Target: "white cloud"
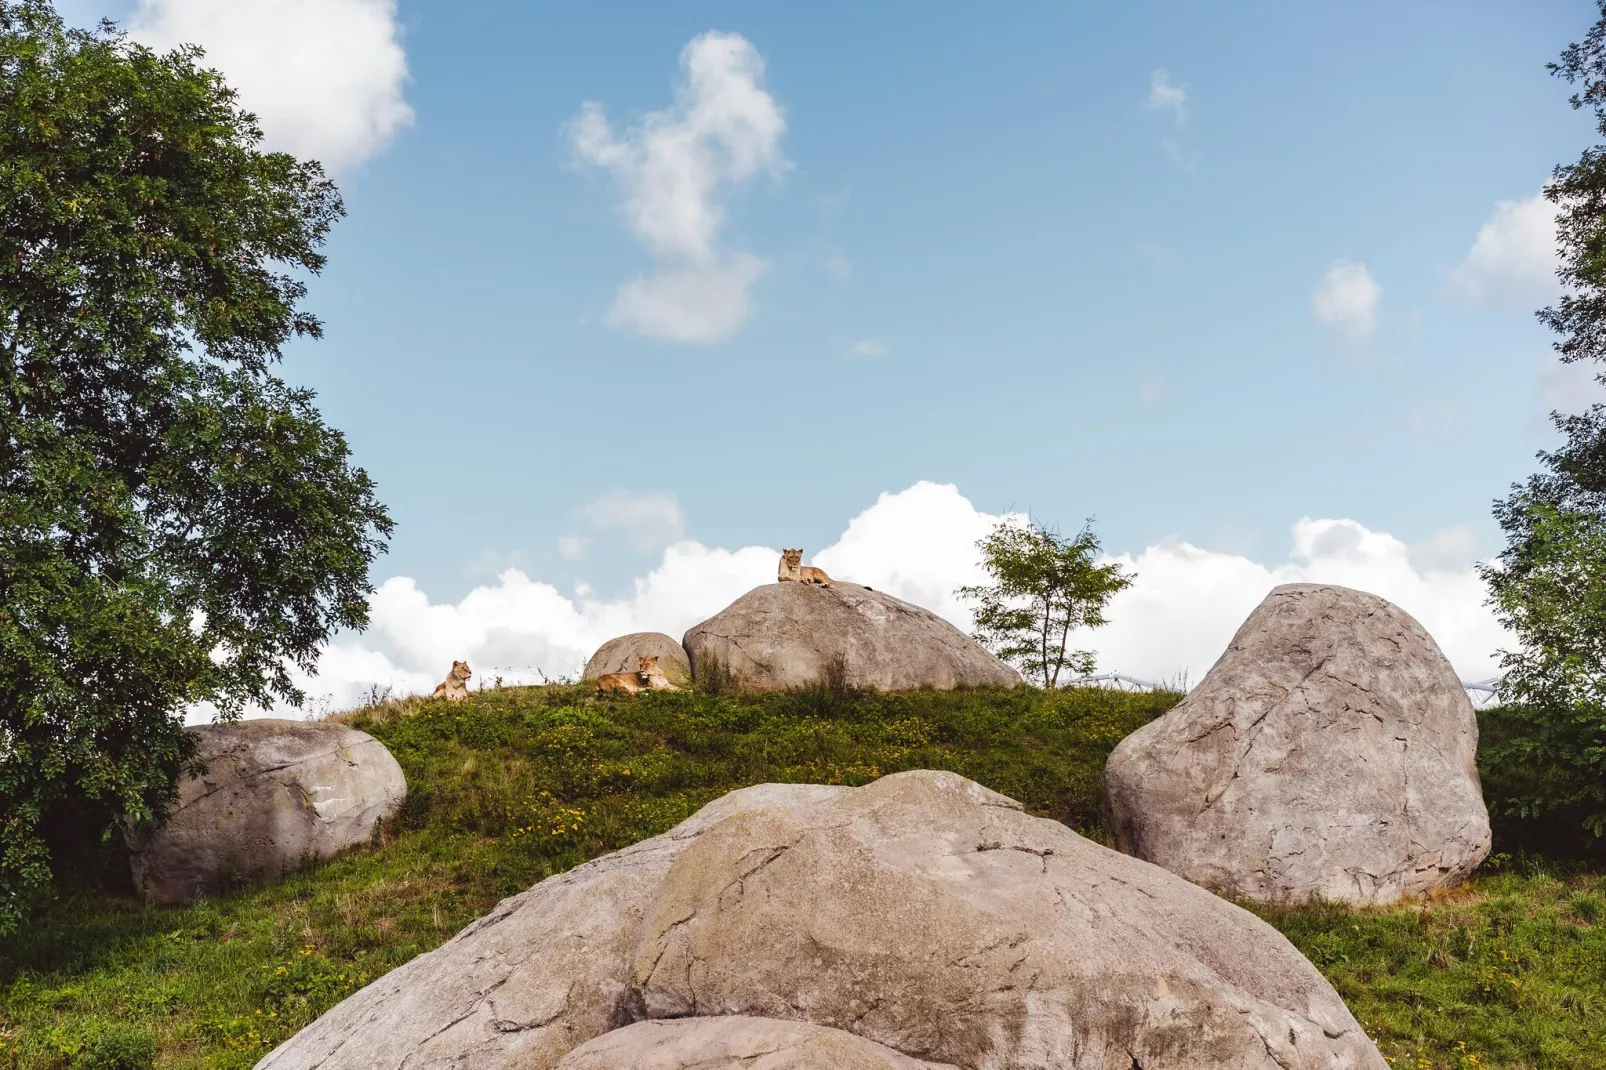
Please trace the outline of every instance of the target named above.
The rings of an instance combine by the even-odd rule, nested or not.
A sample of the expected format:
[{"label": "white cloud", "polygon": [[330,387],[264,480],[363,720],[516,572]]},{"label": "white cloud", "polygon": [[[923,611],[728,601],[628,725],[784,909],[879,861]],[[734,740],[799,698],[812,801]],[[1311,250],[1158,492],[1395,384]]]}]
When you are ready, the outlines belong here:
[{"label": "white cloud", "polygon": [[1504,304],[1546,301],[1558,292],[1556,207],[1540,195],[1521,201],[1498,201],[1491,216],[1480,228],[1471,247],[1450,275],[1451,290],[1466,300],[1479,303]]},{"label": "white cloud", "polygon": [[1398,604],[1422,623],[1465,679],[1486,679],[1496,671],[1495,650],[1508,639],[1483,603],[1487,591],[1470,566],[1452,571],[1420,571],[1411,564],[1409,548],[1388,534],[1373,532],[1352,520],[1303,519],[1294,525],[1291,560],[1267,566],[1242,556],[1202,550],[1184,542],[1168,543],[1118,558],[1138,572],[1138,582],[1111,601],[1109,627],[1081,640],[1100,651],[1100,669],[1167,681],[1185,673],[1191,684],[1198,681],[1219,656],[1240,624],[1274,585],[1299,582],[1333,583],[1372,592]]},{"label": "white cloud", "polygon": [[[598,645],[614,636],[636,630],[658,630],[677,636],[757,585],[772,582],[778,550],[755,546],[729,552],[682,540],[664,549],[659,565],[617,601],[600,600],[582,583],[571,598],[515,569],[503,573],[496,585],[477,588],[457,604],[435,604],[406,576],[388,579],[372,598],[372,626],[368,633],[329,645],[322,659],[322,675],[306,686],[325,706],[348,706],[375,684],[405,693],[432,689],[455,658],[467,658],[481,677],[534,682],[539,675],[575,674]],[[1333,582],[1380,594],[1412,613],[1433,635],[1465,679],[1486,679],[1496,671],[1493,653],[1507,639],[1483,603],[1486,591],[1456,535],[1445,535],[1436,549],[1450,555],[1435,559],[1351,520],[1303,519],[1293,525],[1290,559],[1269,564],[1172,540],[1117,558],[1138,574],[1135,585],[1112,600],[1108,627],[1076,639],[1077,645],[1099,651],[1099,669],[1155,680],[1200,679],[1225,648],[1234,631],[1273,586],[1290,582]],[[836,543],[806,557],[838,578],[859,582],[931,609],[968,631],[970,609],[952,593],[961,585],[985,581],[975,544],[1001,518],[978,510],[953,486],[922,482],[898,493],[886,493],[852,520]]]},{"label": "white cloud", "polygon": [[586,543],[582,537],[572,534],[565,534],[558,537],[557,544],[560,555],[566,559],[577,559],[584,554]]},{"label": "white cloud", "polygon": [[888,354],[888,348],[882,343],[874,339],[867,338],[856,341],[849,349],[847,354],[853,357],[874,358],[883,357]]},{"label": "white cloud", "polygon": [[692,39],[679,56],[682,75],[673,106],[650,113],[629,130],[616,134],[598,103],[587,101],[567,129],[577,162],[607,169],[622,190],[625,222],[658,262],[652,275],[623,284],[610,314],[610,323],[644,335],[684,342],[714,342],[733,335],[742,326],[748,312],[748,290],[765,268],[761,259],[725,248],[720,236],[726,222],[726,201],[734,189],[764,173],[779,176],[789,164],[779,148],[785,125],[784,112],[762,85],[765,61],[751,43],[738,34],[709,32]]},{"label": "white cloud", "polygon": [[1169,111],[1180,126],[1186,119],[1186,107],[1188,96],[1185,87],[1173,84],[1167,71],[1163,68],[1151,72],[1147,106],[1150,110],[1161,111]]},{"label": "white cloud", "polygon": [[1311,311],[1318,322],[1337,328],[1349,342],[1358,343],[1366,341],[1374,332],[1382,289],[1364,263],[1342,259],[1333,264],[1311,295]]},{"label": "white cloud", "polygon": [[352,167],[380,152],[415,116],[404,98],[407,64],[394,0],[141,0],[128,26],[134,39],[161,50],[192,42],[206,49],[205,65],[219,69],[238,92],[241,105],[258,115],[269,147],[317,159],[335,172]]},{"label": "white cloud", "polygon": [[589,503],[580,510],[581,515],[593,530],[620,534],[636,548],[645,551],[656,551],[680,539],[684,530],[684,515],[675,497],[671,494],[659,493],[634,494],[626,491],[613,491]]},{"label": "white cloud", "polygon": [[657,270],[654,274],[623,283],[608,313],[609,324],[646,336],[684,343],[699,344],[718,342],[735,334],[745,321],[749,310],[748,288],[767,268],[763,261],[746,253],[727,253],[709,263]]},{"label": "white cloud", "polygon": [[1475,532],[1469,525],[1455,525],[1435,533],[1427,539],[1410,546],[1409,555],[1412,565],[1420,571],[1454,571],[1463,570],[1476,563],[1478,539]]}]

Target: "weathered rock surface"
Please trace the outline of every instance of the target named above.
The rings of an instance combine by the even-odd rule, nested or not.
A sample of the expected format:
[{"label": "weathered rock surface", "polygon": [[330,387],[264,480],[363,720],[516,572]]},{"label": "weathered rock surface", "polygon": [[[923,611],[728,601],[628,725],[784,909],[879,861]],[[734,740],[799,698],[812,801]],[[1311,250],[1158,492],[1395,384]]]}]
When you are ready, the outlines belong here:
[{"label": "weathered rock surface", "polygon": [[893,690],[990,685],[1014,686],[1021,681],[1018,674],[938,615],[883,593],[840,581],[826,587],[787,581],[757,587],[713,617],[689,629],[683,641],[696,675],[700,658],[715,657],[739,686],[758,691],[811,685],[827,677],[835,663],[842,666],[848,686]]},{"label": "weathered rock surface", "polygon": [[336,1007],[259,1064],[260,1070],[540,1070],[860,1067],[989,1070],[1131,1070],[1132,1066],[1225,1070],[1383,1070],[1384,1064],[1334,991],[1285,939],[1258,918],[1159,868],[1092,844],[1056,822],[1025,816],[1016,803],[953,774],[914,771],[856,789],[768,785],[731,793],[670,832],[551,879],[506,902],[439,949],[407,964]]},{"label": "weathered rock surface", "polygon": [[1319,898],[1379,905],[1462,882],[1488,853],[1491,833],[1475,764],[1478,722],[1452,667],[1424,629],[1403,610],[1376,596],[1337,586],[1289,585],[1276,588],[1239,629],[1226,653],[1182,704],[1121,742],[1107,761],[1106,804],[1118,847],[1222,893],[1271,903]]},{"label": "weathered rock surface", "polygon": [[1160,869],[1098,846],[1054,821],[1029,817],[1012,801],[951,773],[916,772],[893,775],[802,809],[738,813],[708,830],[672,864],[637,940],[631,979],[636,1017],[731,1016],[792,1017],[853,1033],[907,1055],[964,1067],[1084,1070],[1139,1066],[1234,1070],[1385,1066],[1336,993],[1281,935],[1252,915]]},{"label": "weathered rock surface", "polygon": [[956,1068],[916,1060],[847,1032],[797,1022],[739,1016],[640,1022],[608,1033],[577,1048],[558,1064],[558,1070],[952,1070]]},{"label": "weathered rock surface", "polygon": [[239,883],[275,881],[310,858],[326,857],[368,840],[375,824],[398,806],[408,790],[402,770],[385,747],[369,735],[340,724],[256,718],[232,724],[201,725],[190,728],[207,771],[200,778],[184,778],[179,785],[179,801],[165,825],[130,831],[131,864],[136,888],[151,902],[164,905],[188,902]]},{"label": "weathered rock surface", "polygon": [[637,632],[618,637],[603,644],[587,662],[582,675],[583,680],[593,680],[606,673],[637,672],[639,656],[658,656],[660,668],[671,683],[679,687],[690,687],[692,682],[691,664],[686,652],[680,643],[667,634],[654,632]]},{"label": "weathered rock surface", "polygon": [[801,805],[848,789],[806,785],[761,785],[722,796],[667,833],[582,865],[506,900],[437,949],[413,959],[337,1005],[257,1064],[264,1070],[550,1070],[573,1048],[630,1020],[623,1015],[631,956],[642,918],[672,861],[710,825],[739,810]]}]

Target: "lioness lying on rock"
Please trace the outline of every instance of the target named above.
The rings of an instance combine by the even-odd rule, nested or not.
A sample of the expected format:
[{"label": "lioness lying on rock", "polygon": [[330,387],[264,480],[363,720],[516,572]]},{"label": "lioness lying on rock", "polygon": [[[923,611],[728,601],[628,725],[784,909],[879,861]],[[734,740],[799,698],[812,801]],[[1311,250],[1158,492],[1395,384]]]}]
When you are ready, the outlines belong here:
[{"label": "lioness lying on rock", "polygon": [[824,571],[816,567],[801,565],[803,549],[783,549],[778,569],[778,582],[794,581],[829,586],[833,581]]},{"label": "lioness lying on rock", "polygon": [[607,691],[616,690],[632,694],[645,690],[678,691],[682,689],[671,683],[659,665],[659,656],[638,656],[638,671],[603,674],[597,678],[596,691],[599,695]]},{"label": "lioness lying on rock", "polygon": [[472,674],[468,662],[454,660],[452,669],[448,676],[431,694],[432,699],[443,698],[453,701],[460,701],[468,698],[467,682]]}]

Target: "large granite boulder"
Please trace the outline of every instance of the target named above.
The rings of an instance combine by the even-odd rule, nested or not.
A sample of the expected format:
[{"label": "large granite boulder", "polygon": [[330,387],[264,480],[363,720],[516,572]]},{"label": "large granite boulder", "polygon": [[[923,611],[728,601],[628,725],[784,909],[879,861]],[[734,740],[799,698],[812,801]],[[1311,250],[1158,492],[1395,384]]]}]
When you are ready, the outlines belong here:
[{"label": "large granite boulder", "polygon": [[910,772],[855,789],[773,785],[747,789],[717,801],[671,832],[542,882],[452,939],[349,998],[261,1062],[258,1070],[537,1070],[869,1067],[884,1070],[1188,1067],[1192,1070],[1383,1070],[1384,1063],[1334,991],[1282,936],[1258,918],[1161,869],[1098,846],[1056,822],[1026,816],[1016,803],[951,773]]},{"label": "large granite boulder", "polygon": [[958,1070],[950,1066],[912,1059],[888,1048],[846,1032],[793,1021],[731,1016],[639,1022],[606,1034],[579,1047],[563,1059],[556,1070]]},{"label": "large granite boulder", "polygon": [[372,736],[340,724],[256,718],[236,723],[195,726],[185,730],[196,739],[198,756],[206,770],[202,777],[181,779],[178,802],[164,825],[131,829],[128,835],[134,884],[147,900],[161,906],[182,903],[241,884],[273,881],[311,859],[327,857],[353,845],[368,841],[376,823],[393,812],[407,793],[405,776],[390,752]]},{"label": "large granite boulder", "polygon": [[257,1070],[552,1070],[569,1051],[625,1022],[631,954],[642,919],[675,858],[709,826],[737,811],[801,806],[847,789],[805,785],[762,785],[727,794],[668,832],[552,877],[505,901],[437,949],[413,959],[342,1002],[260,1061]]},{"label": "large granite boulder", "polygon": [[696,676],[701,662],[713,657],[739,687],[754,690],[775,690],[811,685],[839,673],[848,686],[892,690],[992,685],[1013,686],[1021,682],[1018,674],[948,622],[925,609],[859,585],[837,581],[828,586],[786,581],[757,587],[719,613],[687,631],[683,641]]},{"label": "large granite boulder", "polygon": [[644,656],[656,656],[659,660],[659,666],[670,683],[678,687],[690,687],[692,683],[691,664],[683,646],[668,634],[653,632],[632,633],[609,640],[594,653],[583,670],[582,679],[589,681],[610,673],[637,672],[638,658]]},{"label": "large granite boulder", "polygon": [[1276,588],[1244,623],[1217,664],[1180,705],[1121,741],[1108,760],[1105,791],[1110,826],[1119,848],[1221,893],[1270,903],[1318,898],[1378,905],[1460,883],[1490,851],[1490,827],[1475,764],[1478,731],[1474,711],[1452,667],[1426,631],[1402,609],[1374,595],[1337,586],[1287,585]]}]

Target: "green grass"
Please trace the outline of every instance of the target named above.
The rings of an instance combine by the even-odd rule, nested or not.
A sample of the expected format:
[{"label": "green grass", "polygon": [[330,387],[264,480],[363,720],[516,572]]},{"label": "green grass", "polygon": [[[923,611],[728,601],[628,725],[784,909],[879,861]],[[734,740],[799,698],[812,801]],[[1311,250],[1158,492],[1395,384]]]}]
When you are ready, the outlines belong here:
[{"label": "green grass", "polygon": [[[384,740],[407,771],[409,800],[373,843],[273,886],[172,910],[148,909],[108,892],[80,893],[54,903],[0,950],[0,1068],[245,1067],[345,995],[445,939],[498,900],[589,858],[663,831],[727,790],[764,780],[860,784],[909,767],[951,769],[1018,799],[1030,809],[1107,843],[1097,810],[1104,757],[1120,738],[1174,704],[1179,695],[1021,689],[855,695],[818,690],[764,696],[655,694],[593,702],[583,688],[559,686],[482,691],[463,704],[391,703],[342,718]],[[1260,913],[1286,933],[1334,983],[1395,1065],[1419,1067],[1597,1068],[1606,1064],[1606,878],[1508,860],[1447,899],[1393,910],[1355,911],[1330,906]]]}]

